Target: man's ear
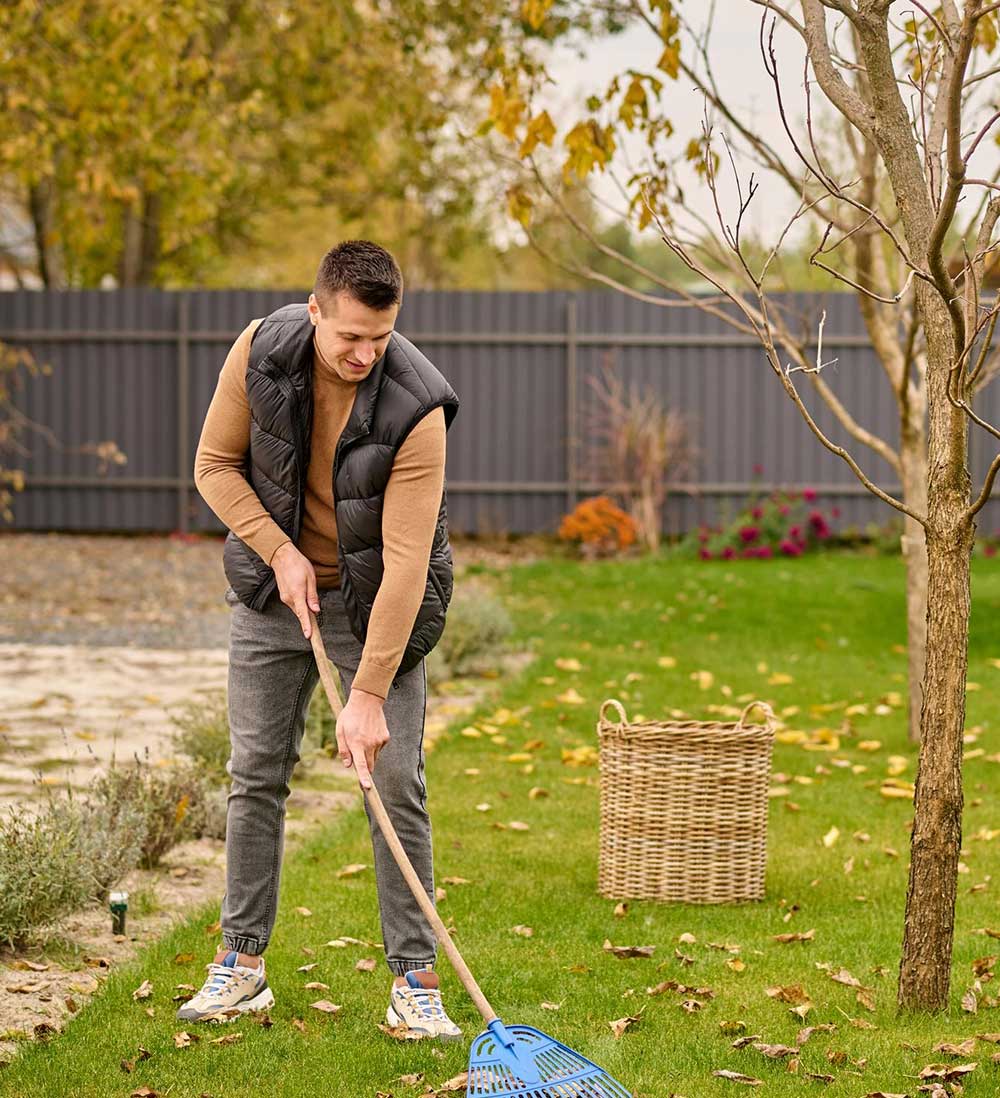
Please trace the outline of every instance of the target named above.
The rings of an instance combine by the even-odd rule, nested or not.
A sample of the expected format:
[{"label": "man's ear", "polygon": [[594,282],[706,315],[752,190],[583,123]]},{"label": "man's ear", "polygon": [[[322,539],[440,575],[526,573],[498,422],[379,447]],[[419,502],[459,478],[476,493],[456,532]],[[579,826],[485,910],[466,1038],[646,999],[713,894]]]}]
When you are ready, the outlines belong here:
[{"label": "man's ear", "polygon": [[310,293],[308,301],[308,308],[311,320],[315,325],[321,317],[321,310],[317,299],[315,293]]}]

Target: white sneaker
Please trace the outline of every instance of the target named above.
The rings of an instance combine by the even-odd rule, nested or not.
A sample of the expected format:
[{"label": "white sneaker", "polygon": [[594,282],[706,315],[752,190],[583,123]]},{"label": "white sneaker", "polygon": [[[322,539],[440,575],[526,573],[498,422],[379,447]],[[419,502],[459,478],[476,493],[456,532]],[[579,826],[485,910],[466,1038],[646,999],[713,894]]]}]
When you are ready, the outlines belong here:
[{"label": "white sneaker", "polygon": [[238,952],[228,951],[222,963],[213,962],[208,964],[209,975],[198,993],[178,1009],[176,1018],[181,1021],[228,1022],[248,1011],[266,1009],[274,1005],[274,997],[267,983],[263,956],[255,970],[237,963]]},{"label": "white sneaker", "polygon": [[414,971],[406,974],[406,984],[392,987],[390,1003],[386,1015],[386,1022],[392,1027],[403,1026],[424,1036],[449,1041],[460,1039],[462,1035],[461,1031],[446,1014],[442,1004],[440,990],[422,987]]}]

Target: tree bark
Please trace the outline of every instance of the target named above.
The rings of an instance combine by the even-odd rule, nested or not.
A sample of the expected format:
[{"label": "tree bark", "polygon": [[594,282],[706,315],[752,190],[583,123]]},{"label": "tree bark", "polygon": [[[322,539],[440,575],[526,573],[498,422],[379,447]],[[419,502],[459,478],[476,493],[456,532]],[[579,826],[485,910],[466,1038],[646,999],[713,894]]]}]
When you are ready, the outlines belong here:
[{"label": "tree bark", "polygon": [[47,289],[64,289],[66,285],[66,276],[53,207],[53,187],[50,180],[44,179],[30,185],[28,191],[28,203],[35,241],[39,276]]},{"label": "tree bark", "polygon": [[[909,740],[917,744],[921,738],[921,721],[927,641],[928,561],[924,528],[907,514],[904,518],[904,529],[901,545],[906,576],[907,647],[908,667],[908,699],[907,720]],[[923,424],[925,393],[921,390],[918,408],[912,405],[908,406],[909,422],[905,418],[901,426],[900,452],[903,500],[919,514],[927,514],[927,482],[928,470],[925,433]]]},{"label": "tree bark", "polygon": [[918,291],[928,347],[927,387],[930,413],[929,432],[927,556],[928,563],[926,660],[921,717],[921,746],[916,786],[908,887],[897,1003],[902,1009],[946,1010],[948,1003],[962,819],[962,763],[970,606],[970,563],[976,524],[965,517],[971,487],[967,461],[968,421],[964,412],[949,401],[946,388],[953,347],[953,334],[946,308],[936,290],[923,285]]}]

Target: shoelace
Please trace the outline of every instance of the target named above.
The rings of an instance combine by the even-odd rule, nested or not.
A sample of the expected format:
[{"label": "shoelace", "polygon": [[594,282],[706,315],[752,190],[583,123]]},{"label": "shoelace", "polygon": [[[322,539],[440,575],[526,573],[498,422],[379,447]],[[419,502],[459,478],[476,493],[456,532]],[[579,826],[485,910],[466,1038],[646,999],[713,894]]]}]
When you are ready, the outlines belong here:
[{"label": "shoelace", "polygon": [[231,980],[241,975],[234,968],[213,962],[208,964],[210,976],[202,990],[201,994],[207,997],[220,997],[227,985]]},{"label": "shoelace", "polygon": [[402,986],[397,990],[417,1007],[418,1011],[424,1018],[437,1019],[445,1017],[439,989],[415,989],[408,986]]}]

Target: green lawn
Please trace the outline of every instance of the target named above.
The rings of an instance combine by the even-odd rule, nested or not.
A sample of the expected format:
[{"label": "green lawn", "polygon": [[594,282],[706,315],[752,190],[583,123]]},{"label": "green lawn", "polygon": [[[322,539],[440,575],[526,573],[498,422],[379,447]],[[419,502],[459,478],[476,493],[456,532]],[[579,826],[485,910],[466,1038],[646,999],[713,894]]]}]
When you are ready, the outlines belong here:
[{"label": "green lawn", "polygon": [[[906,743],[903,575],[901,560],[834,553],[792,560],[699,563],[669,559],[588,564],[548,561],[513,568],[496,578],[515,615],[520,637],[539,657],[491,706],[450,728],[428,758],[438,877],[465,877],[439,904],[475,974],[503,1019],[534,1024],[588,1055],[642,1098],[703,1097],[752,1092],[711,1074],[719,1068],[764,1080],[760,1093],[777,1096],[812,1091],[853,1098],[879,1091],[916,1094],[921,1067],[950,1058],[932,1046],[1000,1029],[1000,1012],[982,1003],[976,1016],[961,1011],[960,998],[973,981],[972,962],[1000,949],[976,929],[1000,927],[1000,813],[998,806],[1000,732],[992,707],[1000,677],[1000,570],[991,560],[974,561],[970,682],[967,728],[980,730],[967,763],[966,872],[961,878],[951,1012],[933,1019],[897,1018],[894,998],[906,875],[909,801],[885,799],[878,790],[893,754],[907,757],[903,780],[914,777],[915,756]],[[230,1027],[203,1027],[199,1045],[175,1049],[174,984],[200,984],[216,935],[205,931],[218,915],[214,904],[145,954],[137,967],[113,973],[101,995],[49,1044],[31,1044],[0,1076],[0,1095],[115,1098],[145,1085],[173,1098],[229,1098],[261,1092],[284,1096],[415,1096],[425,1087],[398,1082],[402,1074],[421,1072],[434,1087],[465,1069],[468,1045],[397,1044],[376,1029],[386,1006],[387,973],[356,973],[355,962],[373,950],[325,947],[337,935],[378,940],[372,873],[337,880],[338,867],[372,860],[360,807],[338,818],[286,862],[280,916],[267,961],[277,1001],[269,1029],[244,1019]],[[772,799],[767,900],[722,909],[632,902],[624,919],[596,892],[597,768],[565,766],[561,749],[594,744],[597,708],[610,695],[649,717],[677,707],[699,718],[746,695],[800,711],[785,717],[789,731],[851,726],[834,751],[808,751],[791,742],[776,746],[774,771],[787,775],[788,794]],[[730,1047],[739,1029],[769,1044],[794,1044],[801,1026],[830,1023],[801,1047],[797,1074],[753,1049]],[[979,1063],[965,1081],[967,1095],[995,1095],[1000,1089],[1000,1067],[990,1061],[996,1046],[983,1041],[953,1063]],[[479,1019],[442,959],[443,986],[452,1015],[471,1037]],[[647,995],[646,989],[668,979],[714,991],[693,1014],[682,1009],[682,994]],[[814,1006],[804,1022],[764,989],[801,984]],[[656,946],[652,959],[618,959],[601,949],[606,937],[616,944]],[[873,991],[875,1011],[857,1002],[855,989],[829,979],[842,966]],[[505,741],[461,735],[461,728],[491,724]],[[333,1019],[308,1007],[321,996],[344,1006]],[[608,1022],[630,1014],[641,1018],[616,1041]],[[141,1046],[151,1053],[126,1076],[118,1066]],[[154,984],[153,998],[137,1004],[130,995],[144,977]],[[812,930],[812,941],[780,945],[776,934]],[[208,1044],[227,1031],[244,1035],[235,1045]],[[584,700],[580,705],[555,700],[572,686]],[[739,963],[709,943],[739,945]],[[559,670],[555,659],[578,659],[581,671]],[[330,991],[305,991],[309,979],[328,983]],[[863,704],[870,710],[844,718],[843,707]],[[698,671],[712,672],[712,685],[702,690]],[[512,933],[517,924],[534,928],[531,938]],[[524,821],[529,830],[499,829],[511,821]],[[889,694],[890,714],[872,712]],[[984,976],[981,1000],[996,993]],[[319,962],[307,975],[295,970],[307,961]],[[828,1086],[807,1074],[834,1076]],[[768,684],[775,672],[793,681]]]}]

